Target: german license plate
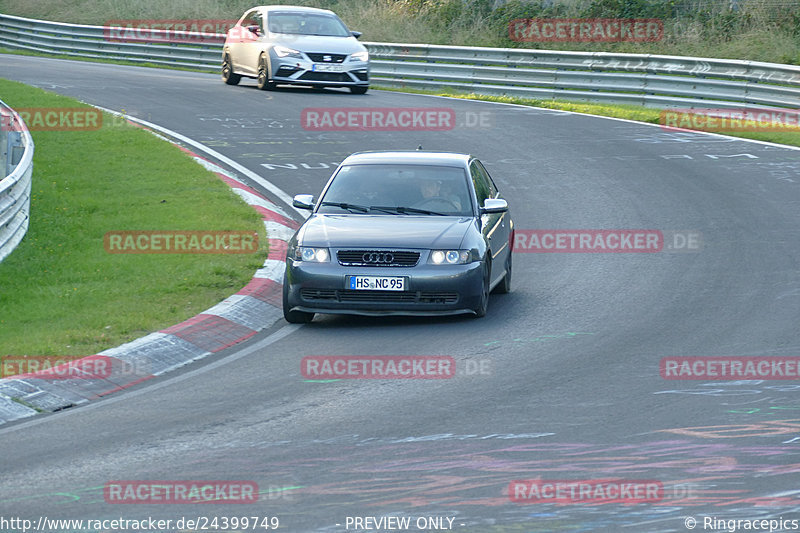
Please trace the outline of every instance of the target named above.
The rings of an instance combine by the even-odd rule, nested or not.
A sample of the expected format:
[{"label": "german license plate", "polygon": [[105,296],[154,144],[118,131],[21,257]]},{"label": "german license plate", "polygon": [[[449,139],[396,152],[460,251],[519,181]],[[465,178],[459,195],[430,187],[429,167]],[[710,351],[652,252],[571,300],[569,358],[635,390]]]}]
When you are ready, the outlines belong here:
[{"label": "german license plate", "polygon": [[312,67],[312,71],[321,72],[344,72],[344,66],[339,64],[321,64],[315,63]]},{"label": "german license plate", "polygon": [[349,289],[354,290],[378,290],[401,291],[405,290],[405,277],[395,277],[355,276],[348,276],[347,284]]}]

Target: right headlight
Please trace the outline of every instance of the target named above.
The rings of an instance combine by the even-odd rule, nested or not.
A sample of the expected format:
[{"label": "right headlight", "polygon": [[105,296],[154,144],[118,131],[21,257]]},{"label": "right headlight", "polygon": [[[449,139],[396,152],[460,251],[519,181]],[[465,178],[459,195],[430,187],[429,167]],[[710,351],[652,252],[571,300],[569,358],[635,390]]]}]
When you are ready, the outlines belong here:
[{"label": "right headlight", "polygon": [[313,247],[297,246],[294,250],[292,256],[295,261],[314,262],[320,263],[325,262],[329,262],[330,258],[330,254],[328,248]]}]

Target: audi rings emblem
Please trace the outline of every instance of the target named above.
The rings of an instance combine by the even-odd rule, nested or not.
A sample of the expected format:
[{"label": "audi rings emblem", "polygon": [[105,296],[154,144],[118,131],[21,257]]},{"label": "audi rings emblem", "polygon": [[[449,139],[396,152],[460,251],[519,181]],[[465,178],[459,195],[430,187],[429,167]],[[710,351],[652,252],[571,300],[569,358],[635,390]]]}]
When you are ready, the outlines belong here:
[{"label": "audi rings emblem", "polygon": [[363,253],[362,259],[365,263],[382,264],[391,264],[394,259],[393,253],[373,252]]}]

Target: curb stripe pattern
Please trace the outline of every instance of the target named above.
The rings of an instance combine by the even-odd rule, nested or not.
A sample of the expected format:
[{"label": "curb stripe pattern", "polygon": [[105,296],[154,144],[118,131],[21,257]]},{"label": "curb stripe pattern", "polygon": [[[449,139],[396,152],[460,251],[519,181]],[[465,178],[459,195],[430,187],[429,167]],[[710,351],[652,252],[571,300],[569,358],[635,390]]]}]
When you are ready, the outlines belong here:
[{"label": "curb stripe pattern", "polygon": [[[81,404],[127,388],[218,352],[253,337],[258,332],[271,326],[282,317],[281,296],[287,242],[299,226],[283,209],[218,165],[182,146],[176,144],[179,148],[216,175],[262,216],[269,242],[268,258],[245,287],[209,309],[183,322],[117,347],[99,353],[110,363],[111,370],[107,376],[88,375],[84,378],[70,374],[69,379],[49,379],[45,373],[0,379],[0,424],[32,416],[41,411],[52,412]],[[150,129],[130,121],[128,122],[153,133]],[[97,357],[86,357],[82,361]]]}]

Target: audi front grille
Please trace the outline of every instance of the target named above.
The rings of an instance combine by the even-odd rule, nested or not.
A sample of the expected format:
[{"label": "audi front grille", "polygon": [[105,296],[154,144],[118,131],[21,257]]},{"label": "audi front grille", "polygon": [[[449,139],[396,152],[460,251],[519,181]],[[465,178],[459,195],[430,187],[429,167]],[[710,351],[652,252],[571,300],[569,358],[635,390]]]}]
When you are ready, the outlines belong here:
[{"label": "audi front grille", "polygon": [[337,253],[338,263],[343,266],[357,266],[374,267],[378,266],[395,267],[414,267],[419,261],[420,253],[415,251],[379,250],[340,250]]},{"label": "audi front grille", "polygon": [[302,300],[309,301],[319,301],[330,300],[339,302],[382,303],[408,303],[431,304],[455,304],[459,299],[459,294],[454,292],[410,291],[374,291],[352,290],[322,289],[304,288],[300,290]]}]

